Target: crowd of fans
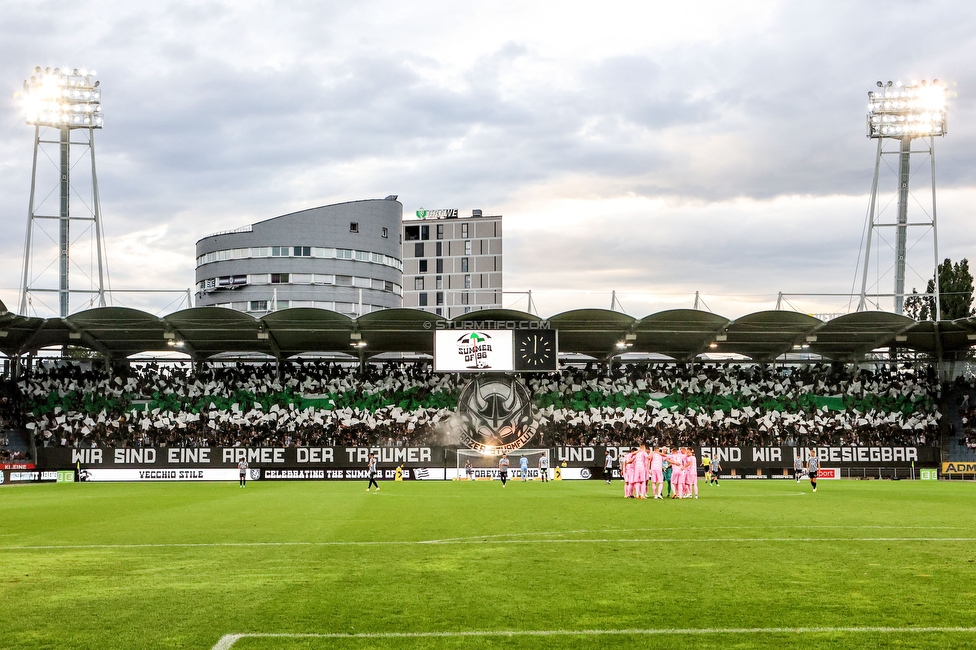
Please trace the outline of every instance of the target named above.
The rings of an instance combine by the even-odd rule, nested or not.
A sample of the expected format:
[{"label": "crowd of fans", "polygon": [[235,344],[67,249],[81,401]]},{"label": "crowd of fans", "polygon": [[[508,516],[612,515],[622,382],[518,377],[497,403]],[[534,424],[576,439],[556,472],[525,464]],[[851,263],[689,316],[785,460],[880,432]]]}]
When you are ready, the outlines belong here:
[{"label": "crowd of fans", "polygon": [[[453,419],[459,391],[468,377],[434,373],[426,363],[367,364],[366,368],[323,362],[272,364],[137,364],[108,371],[87,363],[56,361],[37,364],[19,383],[25,428],[33,432],[37,446],[407,446],[455,444]],[[591,364],[566,367],[561,372],[523,377],[535,398],[536,446],[619,445],[645,439],[658,444],[747,445],[937,445],[941,388],[932,368],[858,371],[831,364],[786,367],[704,364]]]},{"label": "crowd of fans", "polygon": [[10,431],[19,429],[23,422],[23,414],[21,410],[21,404],[16,395],[16,388],[8,384],[0,384],[0,463],[15,462],[28,460],[27,455],[22,449],[10,449]]},{"label": "crowd of fans", "polygon": [[958,412],[960,416],[963,428],[962,435],[962,441],[969,449],[976,450],[976,404],[971,398],[971,393],[973,386],[968,382],[957,382],[957,387],[962,390],[962,397]]}]

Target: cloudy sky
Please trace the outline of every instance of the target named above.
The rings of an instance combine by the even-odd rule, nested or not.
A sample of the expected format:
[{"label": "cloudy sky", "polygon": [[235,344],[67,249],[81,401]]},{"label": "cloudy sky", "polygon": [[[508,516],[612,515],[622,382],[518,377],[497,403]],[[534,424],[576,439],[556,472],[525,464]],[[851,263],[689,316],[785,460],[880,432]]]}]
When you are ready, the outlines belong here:
[{"label": "cloudy sky", "polygon": [[[194,241],[207,234],[311,206],[398,193],[406,215],[420,207],[476,209],[505,216],[505,289],[533,292],[543,316],[579,306],[609,307],[613,290],[631,316],[691,304],[699,290],[707,307],[730,318],[774,306],[777,293],[846,293],[853,284],[874,166],[874,145],[863,135],[867,96],[877,80],[943,79],[952,89],[949,135],[938,144],[940,251],[945,258],[973,257],[976,243],[976,11],[972,2],[439,2],[107,2],[0,2],[0,299],[16,308],[31,174],[32,128],[25,124],[18,90],[35,65],[95,68],[103,89],[105,128],[96,135],[101,201],[113,288],[179,289],[193,286]],[[931,238],[920,229],[910,239],[908,287],[922,287],[932,268]],[[789,303],[810,314],[847,311],[847,298],[794,297]],[[892,291],[891,250],[883,241],[870,275],[882,293]],[[929,161],[916,157],[914,217],[928,204]],[[118,296],[122,304],[166,311],[173,296]],[[885,167],[881,202],[891,216],[894,178]],[[50,178],[38,188],[39,201],[50,195]],[[524,299],[513,293],[505,306],[525,307]],[[38,168],[49,173],[53,164],[42,156]]]}]

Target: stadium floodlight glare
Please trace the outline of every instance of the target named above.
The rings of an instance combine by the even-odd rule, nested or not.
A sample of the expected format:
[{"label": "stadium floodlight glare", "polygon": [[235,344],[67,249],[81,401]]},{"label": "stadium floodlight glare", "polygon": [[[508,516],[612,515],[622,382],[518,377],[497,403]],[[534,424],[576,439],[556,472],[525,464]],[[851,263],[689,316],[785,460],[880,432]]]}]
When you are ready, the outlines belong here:
[{"label": "stadium floodlight glare", "polygon": [[942,136],[946,134],[947,108],[947,87],[937,79],[930,82],[924,81],[918,82],[914,81],[907,85],[877,82],[880,91],[870,91],[867,121],[867,135],[871,138],[916,138]]},{"label": "stadium floodlight glare", "polygon": [[[100,82],[94,79],[96,71],[76,68],[43,68],[37,65],[23,85],[23,107],[27,124],[35,126],[33,165],[19,312],[26,315],[30,305],[32,292],[50,290],[41,286],[44,271],[34,274],[31,260],[34,249],[33,230],[37,219],[55,218],[59,221],[58,248],[58,314],[65,318],[70,310],[70,293],[75,292],[97,294],[99,306],[105,306],[103,246],[94,149],[94,131],[103,127]],[[93,224],[94,232],[89,242],[90,247],[97,250],[97,286],[88,291],[69,288],[70,251],[74,241],[70,235],[72,219],[86,221],[86,229]],[[38,176],[38,151],[49,146],[58,146],[60,207],[58,216],[36,214],[35,192]],[[71,179],[76,166],[71,164],[71,147],[81,145],[91,159],[91,199],[82,202],[84,215],[75,215],[71,209],[71,195],[80,196],[78,187],[73,187]],[[41,136],[41,129],[54,128],[60,133],[57,141]],[[80,140],[72,140],[72,133],[80,133]],[[94,281],[94,269],[85,276]],[[39,269],[48,268],[42,264]]]},{"label": "stadium floodlight glare", "polygon": [[24,81],[26,122],[31,125],[59,128],[102,128],[103,122],[100,101],[101,93],[100,82],[93,79],[95,72],[82,69],[42,68],[38,65],[29,79]]},{"label": "stadium floodlight glare", "polygon": [[[942,312],[938,276],[938,242],[936,210],[935,139],[947,134],[947,108],[948,90],[946,84],[934,79],[907,83],[876,81],[878,90],[868,91],[867,137],[877,141],[876,162],[869,209],[860,298],[858,311],[867,309],[868,266],[874,230],[880,227],[895,226],[896,241],[894,247],[894,312],[900,314],[904,313],[906,258],[908,251],[908,228],[916,225],[931,229],[936,276],[934,296],[936,320]],[[923,217],[915,222],[909,222],[910,184],[912,176],[911,158],[912,154],[928,154],[931,167],[931,209],[924,212]],[[898,202],[897,219],[894,223],[879,223],[878,196],[879,178],[883,155],[897,155],[899,159],[897,189]],[[912,141],[917,140],[928,140],[928,148],[912,150]],[[899,149],[885,151],[887,142],[896,142]]]}]

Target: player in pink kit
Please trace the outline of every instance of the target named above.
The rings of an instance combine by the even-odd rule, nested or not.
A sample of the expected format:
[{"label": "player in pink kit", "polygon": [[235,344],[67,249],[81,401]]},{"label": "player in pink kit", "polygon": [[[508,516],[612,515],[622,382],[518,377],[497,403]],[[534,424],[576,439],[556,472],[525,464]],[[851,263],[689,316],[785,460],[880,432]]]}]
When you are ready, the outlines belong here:
[{"label": "player in pink kit", "polygon": [[664,480],[663,465],[664,455],[659,447],[655,447],[651,453],[650,460],[650,479],[652,486],[653,499],[663,499]]},{"label": "player in pink kit", "polygon": [[625,493],[625,498],[631,498],[635,496],[633,493],[633,470],[634,450],[623,455],[621,461],[621,474],[624,481]]},{"label": "player in pink kit", "polygon": [[687,499],[693,496],[694,499],[698,499],[698,492],[697,459],[692,448],[685,448],[686,457],[685,468],[686,468],[684,477],[686,490],[685,494]]},{"label": "player in pink kit", "polygon": [[633,472],[632,476],[633,480],[635,496],[639,499],[647,499],[647,484],[649,477],[649,456],[647,451],[646,444],[642,442],[639,448],[633,455]]},{"label": "player in pink kit", "polygon": [[668,455],[668,460],[672,467],[671,485],[672,491],[671,499],[681,498],[683,485],[682,479],[683,477],[683,467],[684,457],[680,448]]}]

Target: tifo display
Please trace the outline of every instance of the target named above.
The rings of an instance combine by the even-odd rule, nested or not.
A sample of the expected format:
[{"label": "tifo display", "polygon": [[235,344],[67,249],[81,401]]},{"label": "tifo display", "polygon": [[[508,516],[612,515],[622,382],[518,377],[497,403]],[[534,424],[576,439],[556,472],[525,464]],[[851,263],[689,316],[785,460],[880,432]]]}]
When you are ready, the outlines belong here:
[{"label": "tifo display", "polygon": [[[699,458],[719,458],[729,479],[791,477],[795,460],[814,452],[825,472],[847,477],[917,477],[916,468],[938,468],[939,424],[947,407],[952,418],[968,412],[969,383],[961,380],[944,388],[927,368],[852,372],[828,365],[793,367],[653,364],[569,366],[557,372],[523,375],[437,373],[424,363],[367,364],[363,369],[330,363],[209,365],[147,364],[109,370],[86,362],[39,362],[19,381],[3,417],[32,433],[36,456],[6,469],[35,480],[53,480],[58,470],[75,470],[77,480],[218,480],[244,460],[254,480],[360,479],[370,453],[375,453],[380,479],[396,473],[407,480],[464,480],[464,460],[471,460],[478,478],[497,477],[497,455],[522,449],[544,450],[553,479],[601,478],[609,460],[611,477],[621,478],[621,458],[637,446],[687,448]],[[536,456],[531,458],[534,479],[539,474]]]}]

